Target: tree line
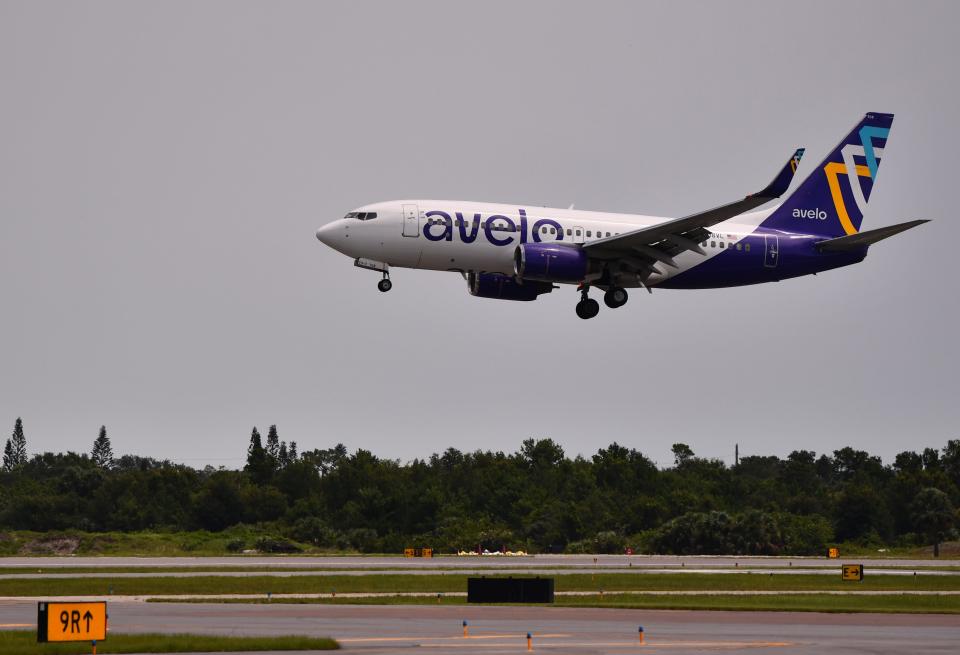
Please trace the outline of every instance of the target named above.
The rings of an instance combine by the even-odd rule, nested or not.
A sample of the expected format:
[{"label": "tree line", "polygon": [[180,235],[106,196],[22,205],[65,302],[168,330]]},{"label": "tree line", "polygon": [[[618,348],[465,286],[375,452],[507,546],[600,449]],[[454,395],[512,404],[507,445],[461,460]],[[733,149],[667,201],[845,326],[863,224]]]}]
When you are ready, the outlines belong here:
[{"label": "tree line", "polygon": [[0,481],[0,529],[50,531],[224,530],[240,524],[259,526],[295,548],[297,543],[324,549],[395,552],[412,545],[430,546],[439,551],[519,549],[534,552],[649,552],[685,554],[822,554],[829,545],[845,542],[877,547],[935,544],[955,537],[960,523],[960,440],[950,440],[943,448],[901,452],[886,466],[879,457],[846,446],[827,455],[799,449],[786,456],[746,456],[730,467],[721,460],[698,457],[686,444],[674,444],[674,465],[660,468],[641,452],[613,443],[588,457],[568,457],[553,439],[527,439],[515,453],[454,450],[405,463],[378,457],[363,448],[351,453],[340,443],[329,448],[300,451],[296,443],[281,441],[276,425],[269,428],[265,442],[255,427],[247,441],[246,462],[241,470],[207,467],[201,470],[169,461],[134,455],[115,456],[104,426],[89,452],[28,454],[23,424],[19,418],[6,444]]}]

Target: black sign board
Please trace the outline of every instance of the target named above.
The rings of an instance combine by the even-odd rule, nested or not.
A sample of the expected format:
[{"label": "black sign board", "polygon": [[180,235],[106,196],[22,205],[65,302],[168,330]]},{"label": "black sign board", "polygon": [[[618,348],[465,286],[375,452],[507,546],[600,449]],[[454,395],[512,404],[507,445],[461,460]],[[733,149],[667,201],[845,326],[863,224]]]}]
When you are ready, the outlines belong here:
[{"label": "black sign board", "polygon": [[482,578],[468,578],[468,595],[467,599],[469,603],[554,603],[554,578]]}]

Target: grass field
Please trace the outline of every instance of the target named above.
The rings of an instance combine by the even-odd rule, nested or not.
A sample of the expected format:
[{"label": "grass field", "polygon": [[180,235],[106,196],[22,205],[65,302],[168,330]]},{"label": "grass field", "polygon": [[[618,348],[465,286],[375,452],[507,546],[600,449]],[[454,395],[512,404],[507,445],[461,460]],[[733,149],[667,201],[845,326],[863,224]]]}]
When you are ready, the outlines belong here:
[{"label": "grass field", "polygon": [[[333,639],[298,636],[266,637],[236,637],[181,634],[110,634],[108,639],[97,643],[97,653],[185,653],[241,651],[275,651],[334,650],[340,647]],[[37,644],[35,631],[14,630],[10,631],[0,631],[0,655],[20,655],[27,653],[62,655],[85,655],[91,653],[91,643],[85,642],[54,644]]]},{"label": "grass field", "polygon": [[[220,556],[234,554],[242,559],[241,551],[254,548],[260,537],[278,538],[278,531],[267,526],[236,525],[221,532],[193,531],[88,532],[76,530],[41,532],[18,530],[3,531],[0,535],[0,556],[92,555],[135,556]],[[837,544],[845,557],[894,558],[911,558],[928,559],[935,564],[930,546],[890,546],[883,548],[847,543]],[[342,555],[361,556],[358,552],[318,548],[309,543],[291,542],[302,554],[331,556]],[[942,557],[960,557],[960,542],[945,542],[942,546]]]},{"label": "grass field", "polygon": [[[23,579],[0,580],[0,596],[38,596],[94,595],[109,598],[110,593],[118,595],[166,595],[271,594],[350,592],[439,592],[466,591],[467,574],[407,575],[340,576],[336,575],[287,577],[269,576],[225,577],[202,576],[179,578],[149,577],[115,578],[105,575],[101,578]],[[913,576],[872,574],[868,571],[863,582],[843,582],[839,576],[807,574],[738,574],[661,573],[649,574],[613,573],[553,575],[556,591],[619,591],[642,590],[668,591],[683,590],[738,591],[850,590],[899,591],[907,590],[946,591],[960,590],[960,576],[917,575]]]}]

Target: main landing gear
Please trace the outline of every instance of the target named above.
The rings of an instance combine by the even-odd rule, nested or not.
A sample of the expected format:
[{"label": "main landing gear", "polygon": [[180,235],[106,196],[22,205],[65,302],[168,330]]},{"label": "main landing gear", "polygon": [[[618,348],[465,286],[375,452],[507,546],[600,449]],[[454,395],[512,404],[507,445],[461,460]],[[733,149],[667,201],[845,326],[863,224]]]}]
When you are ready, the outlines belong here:
[{"label": "main landing gear", "polygon": [[599,312],[599,304],[596,300],[588,298],[589,285],[583,284],[579,287],[581,294],[581,299],[577,304],[575,309],[577,316],[583,319],[589,319],[595,317]]},{"label": "main landing gear", "polygon": [[379,291],[384,292],[389,292],[392,288],[392,283],[389,277],[389,272],[384,271],[383,275],[383,279],[378,282],[378,287]]},{"label": "main landing gear", "polygon": [[[578,288],[581,294],[581,299],[576,306],[576,315],[582,319],[589,319],[595,317],[599,312],[600,307],[598,301],[588,298],[589,284],[581,284]],[[608,307],[613,309],[621,307],[625,305],[628,299],[628,293],[624,288],[618,287],[609,287],[604,296],[604,302]]]},{"label": "main landing gear", "polygon": [[626,304],[628,297],[628,293],[624,288],[618,287],[611,287],[604,293],[604,302],[608,307],[613,309],[621,307]]}]

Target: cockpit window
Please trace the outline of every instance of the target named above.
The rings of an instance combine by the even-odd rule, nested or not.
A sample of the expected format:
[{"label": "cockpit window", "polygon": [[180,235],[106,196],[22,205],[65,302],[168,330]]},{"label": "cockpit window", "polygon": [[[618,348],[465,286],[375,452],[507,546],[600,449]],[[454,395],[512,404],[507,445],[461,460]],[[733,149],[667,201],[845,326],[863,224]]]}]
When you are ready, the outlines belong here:
[{"label": "cockpit window", "polygon": [[345,216],[346,219],[355,218],[359,220],[369,220],[374,219],[378,216],[376,212],[348,212]]}]

